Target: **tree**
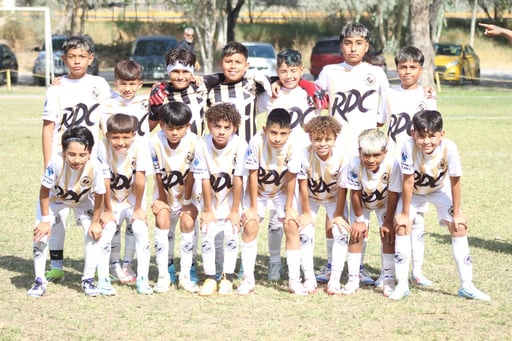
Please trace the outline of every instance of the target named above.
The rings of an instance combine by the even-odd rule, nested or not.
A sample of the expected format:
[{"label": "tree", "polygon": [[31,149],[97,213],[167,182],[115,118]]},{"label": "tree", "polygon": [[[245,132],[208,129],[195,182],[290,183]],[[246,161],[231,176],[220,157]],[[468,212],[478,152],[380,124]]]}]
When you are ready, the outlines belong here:
[{"label": "tree", "polygon": [[412,44],[421,50],[425,56],[424,69],[422,80],[423,85],[430,85],[434,84],[433,80],[434,74],[434,51],[432,43],[430,29],[429,10],[430,0],[410,0],[410,29]]},{"label": "tree", "polygon": [[241,9],[245,2],[245,0],[237,0],[233,7],[233,1],[229,0],[226,0],[227,27],[227,42],[235,41],[235,28],[238,18]]}]

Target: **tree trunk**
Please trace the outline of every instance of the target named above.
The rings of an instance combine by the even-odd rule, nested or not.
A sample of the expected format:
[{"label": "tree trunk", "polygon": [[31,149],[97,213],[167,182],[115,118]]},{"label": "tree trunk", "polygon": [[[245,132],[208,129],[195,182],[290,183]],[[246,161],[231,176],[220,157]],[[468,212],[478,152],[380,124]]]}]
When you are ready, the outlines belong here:
[{"label": "tree trunk", "polygon": [[245,1],[246,0],[237,0],[236,3],[235,7],[233,8],[232,2],[231,0],[227,0],[226,2],[227,24],[227,40],[228,42],[235,41],[235,29],[239,14],[242,7]]},{"label": "tree trunk", "polygon": [[410,0],[410,10],[411,15],[410,19],[411,23],[410,28],[412,43],[415,47],[419,48],[423,53],[425,57],[424,70],[422,76],[422,84],[428,86],[434,85],[433,79],[434,75],[434,49],[433,49],[430,31],[429,12],[429,8],[430,0]]}]

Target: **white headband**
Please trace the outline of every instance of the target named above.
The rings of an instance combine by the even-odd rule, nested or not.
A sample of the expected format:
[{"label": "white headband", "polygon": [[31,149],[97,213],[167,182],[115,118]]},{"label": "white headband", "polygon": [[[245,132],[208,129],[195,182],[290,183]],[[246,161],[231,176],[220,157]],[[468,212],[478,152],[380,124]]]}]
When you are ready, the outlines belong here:
[{"label": "white headband", "polygon": [[188,71],[192,74],[194,74],[194,66],[190,65],[185,65],[179,61],[174,64],[171,64],[167,65],[167,73],[169,73],[175,70],[183,70]]}]

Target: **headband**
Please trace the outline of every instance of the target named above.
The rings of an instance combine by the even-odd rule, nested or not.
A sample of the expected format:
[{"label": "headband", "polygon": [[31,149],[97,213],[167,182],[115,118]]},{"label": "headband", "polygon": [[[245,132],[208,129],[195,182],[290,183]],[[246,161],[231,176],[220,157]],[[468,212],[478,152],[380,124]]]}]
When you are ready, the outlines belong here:
[{"label": "headband", "polygon": [[183,70],[188,71],[192,74],[194,74],[194,66],[190,65],[186,65],[182,63],[179,61],[175,62],[177,63],[167,65],[167,72],[169,73],[175,70]]}]

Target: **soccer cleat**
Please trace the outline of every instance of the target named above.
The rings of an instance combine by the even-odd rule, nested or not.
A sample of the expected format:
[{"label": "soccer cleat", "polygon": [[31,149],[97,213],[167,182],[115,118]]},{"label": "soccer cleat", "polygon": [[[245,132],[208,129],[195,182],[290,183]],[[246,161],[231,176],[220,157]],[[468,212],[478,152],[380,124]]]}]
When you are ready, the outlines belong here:
[{"label": "soccer cleat", "polygon": [[281,264],[282,263],[270,263],[269,265],[268,276],[268,280],[270,281],[274,281],[276,282],[281,280],[282,269]]},{"label": "soccer cleat", "polygon": [[[149,295],[153,294],[154,291],[149,284],[148,280],[146,278],[142,277],[136,281],[136,289],[139,294]],[[155,286],[155,290],[156,292],[156,288]]]},{"label": "soccer cleat", "polygon": [[110,276],[112,281],[118,281],[121,283],[126,283],[129,281],[128,278],[122,268],[120,263],[117,262],[110,265]]},{"label": "soccer cleat", "polygon": [[199,282],[197,275],[196,269],[195,265],[192,265],[190,271],[190,275],[189,279],[195,284],[197,285]]},{"label": "soccer cleat", "polygon": [[127,278],[127,282],[131,283],[136,282],[137,278],[137,274],[133,271],[132,264],[131,262],[125,262],[123,263],[123,267],[122,269],[125,274],[126,278]]},{"label": "soccer cleat", "polygon": [[305,296],[308,295],[308,292],[304,287],[300,281],[290,281],[289,284],[288,289],[290,293],[301,296]]},{"label": "soccer cleat", "polygon": [[427,278],[423,275],[418,275],[420,276],[411,276],[410,282],[413,283],[413,284],[424,287],[429,287],[433,285],[432,281]]},{"label": "soccer cleat", "polygon": [[61,269],[52,269],[45,273],[46,282],[47,281],[48,282],[56,283],[62,281],[64,278],[64,271]]},{"label": "soccer cleat", "polygon": [[310,294],[315,293],[317,289],[317,282],[315,278],[313,278],[305,280],[303,285],[305,290]]},{"label": "soccer cleat", "polygon": [[217,283],[214,279],[208,278],[207,278],[203,284],[199,292],[199,296],[210,296],[214,295],[217,291]]},{"label": "soccer cleat", "polygon": [[189,277],[182,273],[180,273],[179,278],[179,287],[189,292],[193,293],[197,293],[199,290],[199,288],[196,283],[191,280],[190,277]]},{"label": "soccer cleat", "polygon": [[401,284],[399,283],[396,287],[387,297],[393,300],[400,300],[405,297],[409,295],[410,292],[409,289],[408,285]]},{"label": "soccer cleat", "polygon": [[474,299],[484,301],[490,301],[491,297],[478,289],[472,284],[467,287],[461,287],[458,292],[458,296],[463,297],[469,299]]},{"label": "soccer cleat", "polygon": [[98,285],[97,287],[101,295],[108,296],[113,296],[117,294],[116,289],[112,286],[109,278],[105,278],[103,279],[98,281]]},{"label": "soccer cleat", "polygon": [[321,268],[319,273],[316,277],[316,281],[319,283],[328,283],[330,279],[331,273],[331,264],[329,263],[327,263],[327,265]]},{"label": "soccer cleat", "polygon": [[251,281],[247,279],[244,279],[236,291],[236,294],[239,295],[243,296],[248,295],[254,291],[255,285],[254,281]]},{"label": "soccer cleat", "polygon": [[219,295],[225,295],[223,296],[232,295],[233,293],[233,283],[230,281],[226,279],[222,279],[220,282],[218,291]]},{"label": "soccer cleat", "polygon": [[395,282],[394,278],[390,277],[389,278],[385,278],[382,282],[383,295],[386,297],[388,297],[395,289]]},{"label": "soccer cleat", "polygon": [[174,263],[172,263],[168,265],[168,271],[171,285],[172,284],[176,284],[177,282],[176,269]]},{"label": "soccer cleat", "polygon": [[169,276],[165,275],[160,275],[158,278],[157,282],[153,289],[154,289],[155,292],[160,293],[164,293],[168,291],[169,289],[170,284],[170,280]]},{"label": "soccer cleat", "polygon": [[326,292],[328,295],[340,295],[341,293],[341,286],[339,282],[331,281],[330,281],[327,283]]},{"label": "soccer cleat", "polygon": [[341,290],[341,294],[346,295],[350,295],[356,292],[359,288],[359,281],[356,276],[356,278],[349,278],[348,282],[345,285]]},{"label": "soccer cleat", "polygon": [[31,288],[28,290],[27,295],[31,297],[40,297],[44,294],[46,290],[46,286],[47,282],[43,282],[41,278],[37,277],[34,282]]},{"label": "soccer cleat", "polygon": [[383,288],[384,280],[384,276],[381,272],[381,275],[377,278],[379,279],[375,280],[375,284],[374,284],[376,288],[384,289]]},{"label": "soccer cleat", "polygon": [[369,271],[364,268],[360,268],[359,275],[359,282],[364,285],[375,285],[375,281],[371,278]]},{"label": "soccer cleat", "polygon": [[90,278],[82,280],[81,285],[82,289],[83,289],[86,296],[92,296],[90,297],[98,296],[101,294],[99,289],[98,289],[94,283],[94,279],[93,278]]}]

